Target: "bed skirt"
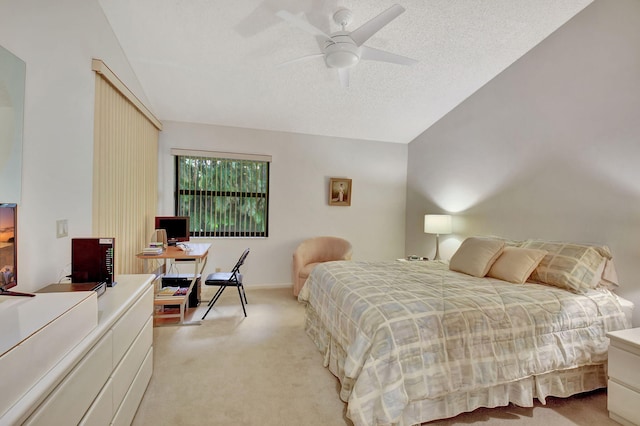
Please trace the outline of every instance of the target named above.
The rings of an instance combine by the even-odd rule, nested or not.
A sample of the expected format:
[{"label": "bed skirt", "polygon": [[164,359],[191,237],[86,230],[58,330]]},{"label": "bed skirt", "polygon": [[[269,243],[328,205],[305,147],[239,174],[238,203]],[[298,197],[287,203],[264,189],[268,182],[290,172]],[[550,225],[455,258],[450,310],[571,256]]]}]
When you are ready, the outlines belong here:
[{"label": "bed skirt", "polygon": [[536,398],[544,404],[547,396],[564,397],[607,387],[607,363],[589,365],[527,377],[519,380],[490,387],[477,389],[472,391],[447,394],[437,398],[413,401],[409,401],[400,419],[393,423],[371,423],[372,414],[367,412],[360,402],[351,397],[354,380],[344,376],[345,350],[333,340],[313,309],[310,304],[306,304],[306,313],[305,330],[320,351],[324,356],[324,364],[339,380],[341,385],[340,398],[347,403],[347,416],[357,425],[379,426],[388,425],[408,426],[451,417],[483,407],[490,408],[506,406],[511,403],[523,407],[532,407]]}]

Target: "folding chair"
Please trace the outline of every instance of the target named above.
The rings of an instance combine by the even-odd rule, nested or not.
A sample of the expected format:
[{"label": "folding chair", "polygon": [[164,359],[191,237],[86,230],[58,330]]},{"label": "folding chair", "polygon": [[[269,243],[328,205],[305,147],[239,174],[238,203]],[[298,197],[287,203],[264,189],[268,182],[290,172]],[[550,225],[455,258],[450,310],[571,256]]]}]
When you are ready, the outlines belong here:
[{"label": "folding chair", "polygon": [[205,285],[212,286],[219,286],[219,288],[212,299],[208,302],[208,309],[202,317],[203,321],[213,306],[217,301],[225,289],[230,286],[237,287],[245,318],[247,316],[245,304],[248,304],[242,281],[242,274],[240,274],[240,269],[249,253],[249,247],[242,254],[236,264],[230,272],[217,272],[208,275],[205,281]]}]

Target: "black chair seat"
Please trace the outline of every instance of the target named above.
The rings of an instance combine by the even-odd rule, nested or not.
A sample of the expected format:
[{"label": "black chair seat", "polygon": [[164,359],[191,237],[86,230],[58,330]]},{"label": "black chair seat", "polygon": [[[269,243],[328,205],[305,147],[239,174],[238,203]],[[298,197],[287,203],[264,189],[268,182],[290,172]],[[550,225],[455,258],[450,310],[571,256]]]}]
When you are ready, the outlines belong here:
[{"label": "black chair seat", "polygon": [[[205,285],[216,285],[220,282],[224,282],[228,284],[232,277],[233,273],[229,272],[215,272],[217,273],[212,273],[208,275],[205,281]],[[242,274],[236,274],[238,282],[242,282]]]},{"label": "black chair seat", "polygon": [[236,287],[238,291],[245,318],[247,316],[245,304],[248,304],[242,281],[242,274],[240,273],[240,269],[249,253],[249,249],[247,248],[240,257],[238,261],[231,271],[232,272],[218,272],[209,274],[205,281],[205,285],[216,286],[220,287],[208,304],[208,308],[202,318],[204,319],[227,287]]}]

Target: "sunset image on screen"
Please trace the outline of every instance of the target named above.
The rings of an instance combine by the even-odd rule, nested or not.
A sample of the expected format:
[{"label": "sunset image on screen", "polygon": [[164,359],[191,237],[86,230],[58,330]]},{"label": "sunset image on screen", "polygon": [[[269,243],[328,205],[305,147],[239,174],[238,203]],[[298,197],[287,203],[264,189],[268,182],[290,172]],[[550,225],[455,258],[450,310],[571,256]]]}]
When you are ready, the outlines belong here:
[{"label": "sunset image on screen", "polygon": [[10,209],[0,209],[0,243],[13,243],[14,239],[14,212]]},{"label": "sunset image on screen", "polygon": [[12,208],[0,208],[0,288],[9,288],[16,285],[15,278],[15,210]]}]

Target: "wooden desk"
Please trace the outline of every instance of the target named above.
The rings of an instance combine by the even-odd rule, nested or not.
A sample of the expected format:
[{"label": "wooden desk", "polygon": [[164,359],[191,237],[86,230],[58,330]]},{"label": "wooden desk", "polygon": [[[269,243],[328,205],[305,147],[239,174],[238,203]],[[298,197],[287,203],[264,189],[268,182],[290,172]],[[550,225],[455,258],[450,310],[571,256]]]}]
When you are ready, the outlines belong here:
[{"label": "wooden desk", "polygon": [[199,243],[180,244],[188,249],[184,250],[175,246],[168,246],[162,253],[150,255],[142,253],[138,253],[136,257],[142,259],[147,263],[151,260],[158,261],[163,261],[163,269],[162,273],[166,273],[166,269],[167,261],[189,261],[194,263],[194,272],[192,280],[185,295],[171,296],[155,294],[154,301],[154,306],[162,306],[163,312],[165,306],[179,305],[179,313],[163,314],[165,313],[154,313],[154,318],[180,318],[179,324],[182,325],[188,324],[193,325],[201,324],[199,321],[186,323],[184,319],[188,297],[196,282],[198,276],[202,274],[207,262],[208,254],[211,244]]}]

